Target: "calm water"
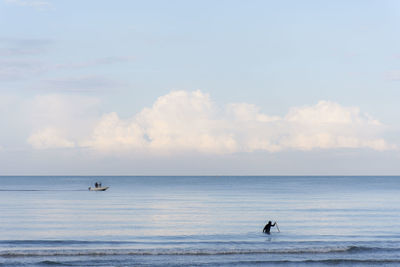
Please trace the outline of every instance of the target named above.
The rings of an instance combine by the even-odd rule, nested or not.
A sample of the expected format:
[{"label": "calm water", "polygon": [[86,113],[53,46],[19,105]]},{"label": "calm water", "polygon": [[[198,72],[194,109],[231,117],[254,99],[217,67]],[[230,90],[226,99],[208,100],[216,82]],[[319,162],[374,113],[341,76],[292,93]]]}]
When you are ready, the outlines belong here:
[{"label": "calm water", "polygon": [[[400,177],[99,177],[0,177],[0,266],[49,266],[53,265],[72,266],[230,266],[275,265],[290,266],[313,265],[317,266],[334,264],[351,266],[380,265],[400,265]],[[91,192],[86,189],[97,180],[110,187],[107,192]],[[280,229],[272,228],[270,236],[263,234],[262,229],[267,220],[277,221]]]}]

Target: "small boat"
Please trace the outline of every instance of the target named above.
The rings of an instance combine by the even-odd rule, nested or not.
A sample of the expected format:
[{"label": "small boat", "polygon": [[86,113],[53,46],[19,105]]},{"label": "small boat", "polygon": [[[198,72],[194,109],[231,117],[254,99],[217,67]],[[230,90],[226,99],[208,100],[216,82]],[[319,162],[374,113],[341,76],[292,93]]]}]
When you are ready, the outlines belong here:
[{"label": "small boat", "polygon": [[110,187],[102,187],[101,182],[96,182],[94,187],[89,187],[88,190],[91,191],[104,191],[108,189]]},{"label": "small boat", "polygon": [[104,191],[108,189],[110,187],[89,187],[88,190],[91,191]]}]

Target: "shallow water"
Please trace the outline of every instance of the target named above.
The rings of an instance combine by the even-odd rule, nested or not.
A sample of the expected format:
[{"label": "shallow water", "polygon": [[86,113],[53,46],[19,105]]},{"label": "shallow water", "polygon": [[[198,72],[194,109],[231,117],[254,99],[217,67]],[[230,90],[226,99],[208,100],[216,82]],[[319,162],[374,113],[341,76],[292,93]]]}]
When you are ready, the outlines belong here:
[{"label": "shallow water", "polygon": [[[197,265],[222,266],[282,265],[287,266],[316,265],[400,265],[400,177],[182,177],[0,177],[0,232],[0,266],[47,266],[51,265],[76,266],[130,266],[134,265],[167,266]],[[104,192],[91,192],[86,189],[98,180],[111,188]],[[270,236],[261,233],[267,220],[277,221],[281,232],[273,227]]]}]

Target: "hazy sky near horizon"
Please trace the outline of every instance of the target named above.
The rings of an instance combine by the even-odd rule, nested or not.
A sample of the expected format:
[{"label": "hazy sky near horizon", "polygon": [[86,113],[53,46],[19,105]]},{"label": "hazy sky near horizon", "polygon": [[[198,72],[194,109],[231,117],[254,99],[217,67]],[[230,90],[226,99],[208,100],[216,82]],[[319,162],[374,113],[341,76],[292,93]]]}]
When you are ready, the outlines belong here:
[{"label": "hazy sky near horizon", "polygon": [[400,42],[400,1],[101,1],[0,0],[0,175],[80,174],[129,175],[236,175],[275,175],[400,174]]}]

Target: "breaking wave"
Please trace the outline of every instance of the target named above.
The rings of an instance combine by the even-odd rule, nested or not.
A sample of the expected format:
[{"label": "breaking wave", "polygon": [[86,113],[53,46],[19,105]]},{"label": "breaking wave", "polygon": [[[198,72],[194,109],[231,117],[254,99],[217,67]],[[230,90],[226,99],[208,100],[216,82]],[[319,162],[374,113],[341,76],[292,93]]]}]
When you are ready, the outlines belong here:
[{"label": "breaking wave", "polygon": [[49,250],[45,249],[37,250],[14,250],[0,251],[0,257],[6,258],[11,257],[24,257],[47,256],[102,256],[125,255],[204,255],[229,255],[252,254],[306,254],[310,253],[315,254],[319,253],[323,254],[328,253],[359,253],[375,251],[373,252],[400,252],[400,249],[396,248],[380,248],[357,246],[346,246],[344,247],[325,247],[303,248],[271,249],[223,249],[219,250],[211,249],[55,249]]}]

